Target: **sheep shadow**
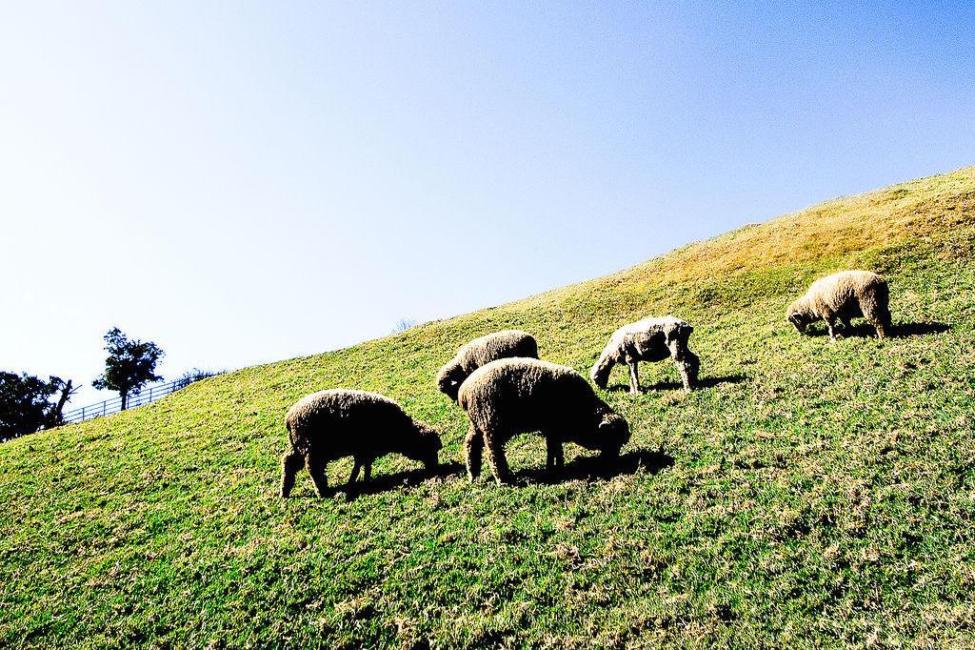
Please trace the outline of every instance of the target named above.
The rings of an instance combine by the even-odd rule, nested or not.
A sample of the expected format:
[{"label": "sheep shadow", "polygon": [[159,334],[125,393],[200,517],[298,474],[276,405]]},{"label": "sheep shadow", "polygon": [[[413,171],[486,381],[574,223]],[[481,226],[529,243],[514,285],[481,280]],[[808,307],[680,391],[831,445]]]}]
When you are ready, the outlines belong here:
[{"label": "sheep shadow", "polygon": [[915,323],[902,323],[893,326],[891,336],[895,338],[904,338],[912,336],[919,336],[949,332],[952,328],[950,324],[938,322],[917,322]]},{"label": "sheep shadow", "polygon": [[[920,336],[943,333],[951,330],[951,325],[939,322],[907,322],[892,325],[888,334],[889,338],[906,338],[914,336]],[[876,338],[876,331],[873,325],[864,322],[851,325],[849,329],[839,329],[840,338]],[[819,337],[828,336],[828,331],[824,326],[807,329],[810,336]]]},{"label": "sheep shadow", "polygon": [[676,459],[661,451],[651,451],[646,449],[625,453],[616,458],[608,459],[601,456],[581,456],[557,470],[549,470],[543,467],[523,470],[517,473],[518,483],[531,482],[551,485],[573,480],[606,480],[623,475],[633,475],[642,469],[651,474],[656,474],[660,471],[674,465]]},{"label": "sheep shadow", "polygon": [[331,497],[340,492],[345,494],[347,500],[351,501],[362,495],[375,494],[395,489],[416,487],[428,480],[436,478],[444,479],[454,476],[463,475],[465,468],[463,464],[456,462],[448,462],[440,465],[434,470],[419,469],[396,472],[389,474],[373,475],[368,482],[358,481],[350,488],[346,482],[331,487]]},{"label": "sheep shadow", "polygon": [[[695,390],[712,388],[722,384],[736,384],[744,382],[750,378],[746,375],[738,374],[724,376],[699,378]],[[679,390],[683,390],[683,384],[677,381],[669,380],[664,380],[648,386],[641,386],[641,393],[645,393],[650,391]],[[616,384],[606,389],[611,392],[629,392],[629,384]]]}]

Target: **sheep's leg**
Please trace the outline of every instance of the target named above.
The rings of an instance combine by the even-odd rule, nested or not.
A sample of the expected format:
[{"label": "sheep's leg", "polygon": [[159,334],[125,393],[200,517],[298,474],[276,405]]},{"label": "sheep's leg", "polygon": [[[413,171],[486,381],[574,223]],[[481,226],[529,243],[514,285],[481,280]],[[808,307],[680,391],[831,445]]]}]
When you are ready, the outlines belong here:
[{"label": "sheep's leg", "polygon": [[680,362],[679,368],[686,392],[692,391],[698,383],[698,379],[700,367],[700,359],[695,354],[684,346],[684,353]]},{"label": "sheep's leg", "polygon": [[365,460],[364,467],[364,476],[363,481],[367,482],[371,480],[371,475],[372,463],[374,459],[370,458]]},{"label": "sheep's leg", "polygon": [[865,295],[858,296],[860,310],[865,319],[873,325],[878,338],[882,339],[889,334],[892,328],[892,319],[889,307],[889,295],[888,290],[886,286],[878,288],[877,292],[870,292]]},{"label": "sheep's leg", "polygon": [[824,315],[824,319],[827,325],[828,332],[831,340],[835,341],[838,338],[836,329],[837,321],[836,317],[833,313],[828,315]]},{"label": "sheep's leg", "polygon": [[359,459],[354,457],[354,463],[353,467],[352,472],[348,481],[348,486],[351,487],[355,482],[359,474],[362,464]]},{"label": "sheep's leg", "polygon": [[668,350],[680,377],[685,391],[690,392],[692,388],[690,378],[687,367],[687,361],[685,357],[684,350],[680,343],[676,339],[667,343]]},{"label": "sheep's leg", "polygon": [[481,469],[484,440],[482,435],[477,429],[475,425],[471,423],[464,443],[465,451],[465,458],[469,480],[474,481],[480,475]]},{"label": "sheep's leg", "polygon": [[689,393],[692,389],[691,382],[687,368],[685,363],[683,361],[679,362],[674,362],[676,366],[682,382],[684,391]]},{"label": "sheep's leg", "polygon": [[885,301],[878,309],[879,313],[875,322],[875,327],[878,338],[882,339],[886,337],[889,332],[893,327],[892,322],[892,316]]},{"label": "sheep's leg", "polygon": [[880,307],[875,307],[866,311],[865,316],[875,328],[878,339],[883,339],[887,335],[891,325],[891,316],[888,309]]},{"label": "sheep's leg", "polygon": [[291,450],[282,456],[282,476],[280,490],[280,495],[283,499],[289,497],[291,491],[295,483],[297,473],[305,466],[305,460],[304,456]]},{"label": "sheep's leg", "polygon": [[326,497],[328,493],[328,485],[326,471],[327,460],[315,454],[309,453],[306,457],[306,464],[320,497]]},{"label": "sheep's leg", "polygon": [[484,439],[484,443],[487,448],[488,461],[491,467],[498,485],[510,484],[513,481],[504,451],[500,436],[493,432],[485,432]]},{"label": "sheep's leg", "polygon": [[630,388],[630,393],[637,396],[640,392],[638,369],[638,361],[632,361],[627,365],[629,366]]},{"label": "sheep's leg", "polygon": [[546,465],[547,470],[552,471],[559,469],[564,466],[564,452],[562,444],[554,435],[545,435],[547,452]]}]

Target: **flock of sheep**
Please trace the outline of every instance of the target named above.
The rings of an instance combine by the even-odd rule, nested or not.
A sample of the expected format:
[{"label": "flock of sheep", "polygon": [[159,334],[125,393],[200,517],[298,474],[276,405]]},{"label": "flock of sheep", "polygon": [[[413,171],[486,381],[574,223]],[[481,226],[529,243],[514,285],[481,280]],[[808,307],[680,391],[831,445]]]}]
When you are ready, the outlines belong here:
[{"label": "flock of sheep", "polygon": [[[466,411],[470,425],[464,444],[467,473],[471,481],[479,477],[484,449],[498,485],[513,480],[504,452],[504,444],[519,433],[540,432],[546,440],[548,470],[563,466],[563,444],[569,441],[613,459],[630,438],[628,422],[598,397],[584,377],[571,368],[539,360],[537,343],[529,333],[507,329],[469,341],[437,374],[438,388]],[[442,444],[436,430],[409,417],[396,402],[378,394],[346,389],[331,389],[309,395],[292,406],[286,417],[290,445],[282,460],[281,497],[289,496],[301,467],[307,467],[320,497],[328,495],[326,464],[349,455],[355,460],[348,487],[352,487],[362,469],[368,479],[374,459],[393,452],[423,463],[428,470],[436,469]],[[824,320],[834,340],[840,323],[847,330],[851,319],[865,316],[881,339],[891,328],[887,283],[881,276],[865,271],[843,271],[813,282],[807,293],[788,308],[787,319],[803,334],[811,323]],[[622,327],[615,332],[590,372],[593,384],[605,389],[613,365],[625,363],[629,367],[630,393],[639,394],[638,362],[672,359],[688,392],[697,384],[700,361],[687,347],[693,328],[681,319],[651,317]]]}]

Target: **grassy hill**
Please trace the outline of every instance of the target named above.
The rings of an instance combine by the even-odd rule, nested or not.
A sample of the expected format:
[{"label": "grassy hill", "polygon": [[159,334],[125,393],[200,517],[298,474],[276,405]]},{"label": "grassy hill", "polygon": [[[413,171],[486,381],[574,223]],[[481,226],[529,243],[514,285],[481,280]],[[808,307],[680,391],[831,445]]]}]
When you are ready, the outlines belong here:
[{"label": "grassy hill", "polygon": [[[0,646],[401,646],[406,647],[710,645],[975,645],[975,167],[832,202],[690,246],[623,272],[331,353],[256,367],[200,382],[149,407],[0,444]],[[620,467],[604,468],[570,445],[564,477],[546,475],[542,439],[526,435],[508,446],[519,486],[500,488],[486,478],[471,486],[460,472],[460,446],[467,424],[460,410],[434,390],[433,375],[462,342],[496,328],[520,327],[536,334],[543,357],[586,371],[615,327],[646,315],[675,313],[696,325],[691,347],[701,356],[705,389],[684,396],[671,364],[647,364],[642,372],[646,393],[633,399],[622,390],[624,371],[617,369],[603,396],[632,423],[633,436]],[[386,393],[443,432],[445,471],[430,479],[400,456],[377,462],[375,483],[361,496],[318,500],[304,472],[290,501],[276,498],[285,409],[305,393],[339,385]],[[888,276],[898,337],[882,341],[858,335],[831,344],[825,336],[799,337],[784,320],[784,309],[817,275],[847,267],[871,268]],[[331,464],[329,482],[343,484],[351,463]]]}]

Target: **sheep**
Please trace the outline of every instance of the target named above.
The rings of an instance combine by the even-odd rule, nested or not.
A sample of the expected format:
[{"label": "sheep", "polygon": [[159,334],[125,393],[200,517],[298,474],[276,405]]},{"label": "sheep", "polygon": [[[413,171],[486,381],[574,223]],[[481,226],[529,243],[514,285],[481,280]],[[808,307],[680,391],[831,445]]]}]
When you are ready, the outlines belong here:
[{"label": "sheep", "polygon": [[605,458],[615,458],[630,438],[628,422],[597,397],[585,378],[571,368],[529,358],[508,358],[491,362],[472,373],[459,389],[458,401],[469,417],[470,425],[465,441],[466,464],[469,480],[474,481],[480,474],[482,452],[485,446],[495,479],[499,485],[510,483],[512,479],[503,447],[506,442],[519,433],[538,431],[545,437],[547,449],[546,466],[550,471],[564,466],[563,442],[573,442],[589,449],[600,450]]},{"label": "sheep", "polygon": [[294,404],[287,413],[285,422],[289,435],[289,446],[282,459],[281,497],[287,498],[293,488],[297,472],[306,465],[320,497],[326,496],[328,488],[325,468],[329,461],[348,456],[354,457],[354,466],[348,482],[349,488],[353,487],[361,468],[365,469],[364,481],[370,480],[372,460],[389,453],[399,453],[423,463],[428,471],[437,468],[438,452],[442,446],[438,433],[427,425],[414,420],[404,412],[396,402],[375,393],[343,389],[332,389],[311,394]]},{"label": "sheep", "polygon": [[891,329],[891,315],[889,309],[889,291],[887,282],[882,276],[868,271],[850,270],[839,272],[819,279],[812,283],[804,296],[793,302],[787,311],[787,318],[799,333],[807,333],[808,325],[819,320],[825,320],[831,340],[837,340],[837,321],[841,322],[844,330],[849,330],[851,318],[864,317],[875,327],[877,337],[883,339]]},{"label": "sheep", "polygon": [[456,402],[460,386],[468,376],[480,367],[492,361],[503,358],[518,357],[538,358],[538,347],[535,339],[526,332],[518,330],[503,330],[474,339],[460,348],[453,359],[441,368],[437,376],[438,389]]},{"label": "sheep", "polygon": [[630,394],[640,394],[638,361],[661,361],[668,357],[672,358],[681,378],[685,392],[692,390],[697,383],[700,359],[688,349],[688,339],[694,328],[685,321],[669,316],[659,318],[651,317],[624,326],[615,331],[599,358],[592,368],[590,375],[594,384],[605,390],[613,366],[618,363],[625,363],[629,365]]}]

